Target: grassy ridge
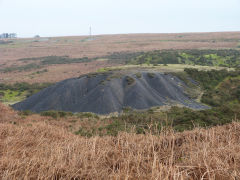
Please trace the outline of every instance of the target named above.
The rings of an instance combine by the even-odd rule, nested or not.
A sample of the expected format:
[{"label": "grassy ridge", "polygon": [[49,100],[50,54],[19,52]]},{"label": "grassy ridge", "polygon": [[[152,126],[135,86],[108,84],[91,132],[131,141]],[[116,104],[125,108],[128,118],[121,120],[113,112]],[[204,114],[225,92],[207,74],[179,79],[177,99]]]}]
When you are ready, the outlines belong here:
[{"label": "grassy ridge", "polygon": [[137,56],[127,61],[128,64],[136,64],[134,65],[143,64],[151,64],[155,65],[160,64],[186,64],[195,65],[212,66],[233,67],[239,67],[240,65],[240,51],[231,49],[229,50],[175,50],[157,51],[147,52]]},{"label": "grassy ridge", "polygon": [[3,69],[0,69],[0,72],[4,72],[4,73],[16,71],[22,72],[20,71],[29,71],[35,69],[40,69],[47,66],[51,65],[64,64],[80,63],[89,62],[93,60],[86,58],[88,57],[78,58],[71,58],[67,56],[46,56],[46,57],[28,58],[19,59],[19,61],[22,61],[29,64],[18,66],[13,66],[7,67]]},{"label": "grassy ridge", "polygon": [[109,62],[113,62],[123,64],[134,64],[132,65],[146,64],[150,65],[151,64],[155,65],[162,64],[184,64],[195,65],[210,66],[233,67],[240,67],[240,51],[232,49],[220,50],[200,50],[194,49],[196,50],[168,50],[162,51],[140,52],[136,52],[132,53],[128,52],[116,52],[110,55],[99,57],[89,59],[88,57],[78,58],[72,58],[68,56],[50,56],[31,58],[24,58],[18,60],[29,64],[18,66],[12,66],[1,69],[0,70],[2,72],[25,71],[29,71],[35,69],[39,69],[51,65],[66,64],[79,63],[90,62],[99,59],[105,59],[109,61]]},{"label": "grassy ridge", "polygon": [[41,65],[45,65],[60,64],[66,64],[77,63],[88,62],[91,60],[87,58],[89,57],[77,58],[71,58],[68,56],[47,56],[45,57],[31,58],[27,58],[19,59],[19,61],[25,61],[23,62],[32,61],[36,61],[40,62]]}]

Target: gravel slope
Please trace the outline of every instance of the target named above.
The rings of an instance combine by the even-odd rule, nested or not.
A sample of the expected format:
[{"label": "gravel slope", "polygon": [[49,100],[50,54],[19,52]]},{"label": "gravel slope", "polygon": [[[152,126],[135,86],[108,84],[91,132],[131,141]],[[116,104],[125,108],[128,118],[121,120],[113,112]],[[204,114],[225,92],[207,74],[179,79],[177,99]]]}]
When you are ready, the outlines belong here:
[{"label": "gravel slope", "polygon": [[76,112],[92,112],[100,114],[106,114],[114,112],[121,112],[124,107],[130,107],[136,109],[146,109],[155,106],[170,105],[174,105],[178,104],[195,109],[204,109],[208,107],[200,104],[189,98],[184,90],[187,86],[181,80],[169,74],[157,73],[159,72],[151,73],[144,71],[139,71],[137,77],[136,73],[130,72],[119,75],[111,72],[88,75],[77,78],[67,79],[45,89],[23,101],[14,105],[13,108],[17,110],[30,110],[34,112],[38,112],[52,110],[58,110]]}]

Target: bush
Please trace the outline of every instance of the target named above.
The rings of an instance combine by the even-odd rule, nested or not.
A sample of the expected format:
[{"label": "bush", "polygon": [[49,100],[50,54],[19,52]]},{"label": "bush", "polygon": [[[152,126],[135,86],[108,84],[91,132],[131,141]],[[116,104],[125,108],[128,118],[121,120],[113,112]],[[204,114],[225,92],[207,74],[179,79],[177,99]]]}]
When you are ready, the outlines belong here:
[{"label": "bush", "polygon": [[27,91],[27,97],[28,97],[36,93],[45,88],[50,86],[51,85],[53,84],[51,83],[37,83],[31,84],[24,82],[20,82],[22,83],[8,84],[0,83],[0,90],[4,91],[7,90],[15,91],[19,91],[19,93],[26,91]]},{"label": "bush", "polygon": [[53,111],[45,111],[40,113],[41,116],[46,116],[51,117],[57,119],[57,118],[61,118],[69,116],[73,116],[73,113],[71,112],[57,111],[51,110]]},{"label": "bush", "polygon": [[150,78],[154,78],[155,76],[155,74],[153,73],[147,73],[147,76]]},{"label": "bush", "polygon": [[38,64],[32,63],[29,64],[21,66],[13,66],[5,68],[0,70],[1,71],[5,73],[16,71],[20,71],[18,72],[25,71],[29,71],[34,69],[38,69],[42,68],[42,66]]},{"label": "bush", "polygon": [[19,115],[25,116],[28,116],[34,114],[33,112],[29,110],[24,110],[26,111],[21,111],[20,110]]},{"label": "bush", "polygon": [[18,59],[20,60],[18,61],[26,61],[24,62],[31,61],[37,61],[41,64],[39,65],[44,65],[61,64],[65,64],[78,63],[82,63],[91,61],[92,60],[87,58],[89,57],[77,58],[71,58],[68,56],[45,56],[45,57],[29,58]]},{"label": "bush", "polygon": [[99,119],[99,116],[96,114],[89,112],[83,112],[81,113],[77,113],[76,116],[80,118],[94,118]]},{"label": "bush", "polygon": [[5,93],[4,92],[0,92],[0,98],[3,97],[4,97]]},{"label": "bush", "polygon": [[126,80],[128,85],[132,85],[135,81],[135,79],[129,76],[126,76]]},{"label": "bush", "polygon": [[191,77],[191,78],[200,83],[200,84],[205,90],[209,89],[213,89],[216,86],[226,78],[230,76],[231,77],[235,77],[239,75],[240,75],[240,71],[236,71],[218,70],[204,71],[200,71],[196,69],[191,68],[187,68],[183,70]]},{"label": "bush", "polygon": [[94,129],[88,130],[84,128],[80,127],[78,131],[75,132],[76,135],[78,135],[86,137],[91,137],[97,134],[96,133],[95,131],[97,130]]},{"label": "bush", "polygon": [[143,74],[139,73],[134,74],[136,75],[136,77],[140,79],[142,76],[142,75]]}]

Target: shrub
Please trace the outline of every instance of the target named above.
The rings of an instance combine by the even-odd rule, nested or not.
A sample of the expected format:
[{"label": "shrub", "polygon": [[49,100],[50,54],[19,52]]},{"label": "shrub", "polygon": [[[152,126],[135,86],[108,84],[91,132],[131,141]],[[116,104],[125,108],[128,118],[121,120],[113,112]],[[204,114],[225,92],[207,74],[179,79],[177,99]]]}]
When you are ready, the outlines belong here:
[{"label": "shrub", "polygon": [[13,66],[5,68],[0,70],[1,71],[5,73],[10,72],[17,71],[21,72],[22,71],[29,71],[34,69],[38,69],[42,68],[42,66],[38,64],[34,63],[31,63],[26,65],[20,66]]},{"label": "shrub", "polygon": [[25,116],[28,116],[34,114],[33,112],[29,110],[24,110],[26,111],[21,111],[20,110],[19,115]]},{"label": "shrub", "polygon": [[96,134],[95,131],[97,130],[94,129],[88,130],[84,128],[80,127],[79,130],[74,133],[74,134],[86,137],[91,137],[95,135]]},{"label": "shrub", "polygon": [[139,54],[135,54],[135,57],[126,60],[128,65],[129,64],[151,64],[155,65],[159,64],[163,64],[167,67],[167,64],[183,64],[200,65],[213,66],[232,67],[236,67],[240,65],[239,59],[240,57],[240,51],[232,49],[218,50],[203,50],[193,49],[191,50],[167,50],[155,51],[147,52]]},{"label": "shrub", "polygon": [[135,81],[135,79],[129,76],[126,76],[126,80],[128,85],[132,85]]},{"label": "shrub", "polygon": [[48,116],[56,119],[59,118],[70,116],[73,116],[73,113],[72,112],[58,111],[50,110],[52,111],[45,111],[40,113],[41,116]]},{"label": "shrub", "polygon": [[5,93],[4,92],[0,92],[0,98],[3,97],[4,97]]},{"label": "shrub", "polygon": [[147,73],[147,76],[150,78],[154,78],[155,76],[155,74],[153,73]]},{"label": "shrub", "polygon": [[142,76],[142,75],[143,74],[139,73],[134,74],[136,75],[136,77],[140,79]]},{"label": "shrub", "polygon": [[[28,97],[36,93],[45,88],[50,86],[51,85],[53,84],[51,83],[37,83],[31,84],[24,82],[20,82],[22,83],[8,84],[0,83],[0,90],[4,91],[7,90],[15,91],[19,91],[19,93],[24,92],[22,91],[27,91],[27,97]],[[21,95],[20,93],[19,95]]]},{"label": "shrub", "polygon": [[80,118],[94,118],[99,119],[99,116],[96,114],[89,112],[83,112],[81,113],[77,113],[76,116]]},{"label": "shrub", "polygon": [[42,116],[46,116],[51,117],[56,119],[59,118],[59,115],[57,111],[43,111],[45,112],[41,112],[40,115]]}]

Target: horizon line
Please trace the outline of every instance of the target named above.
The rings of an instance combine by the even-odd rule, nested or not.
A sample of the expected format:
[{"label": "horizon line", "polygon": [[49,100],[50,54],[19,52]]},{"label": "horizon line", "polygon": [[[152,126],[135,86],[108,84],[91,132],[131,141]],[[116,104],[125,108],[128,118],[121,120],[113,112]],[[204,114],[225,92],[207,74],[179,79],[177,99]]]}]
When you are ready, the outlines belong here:
[{"label": "horizon line", "polygon": [[[141,35],[147,34],[145,35],[154,34],[199,34],[216,33],[240,33],[240,30],[236,31],[208,31],[204,32],[206,31],[192,32],[171,32],[167,33],[169,32],[159,33],[146,33],[148,32],[144,33],[111,33],[109,34],[110,33],[103,34],[105,33],[101,34],[93,34],[90,36],[103,36],[120,35],[139,35],[143,34]],[[91,35],[65,35],[49,36],[42,36],[39,34],[35,34],[41,36],[38,38],[50,38],[67,37],[87,37]],[[25,37],[20,37],[22,36],[16,38],[21,39],[29,39],[34,38],[34,36],[32,37],[33,36]]]}]

